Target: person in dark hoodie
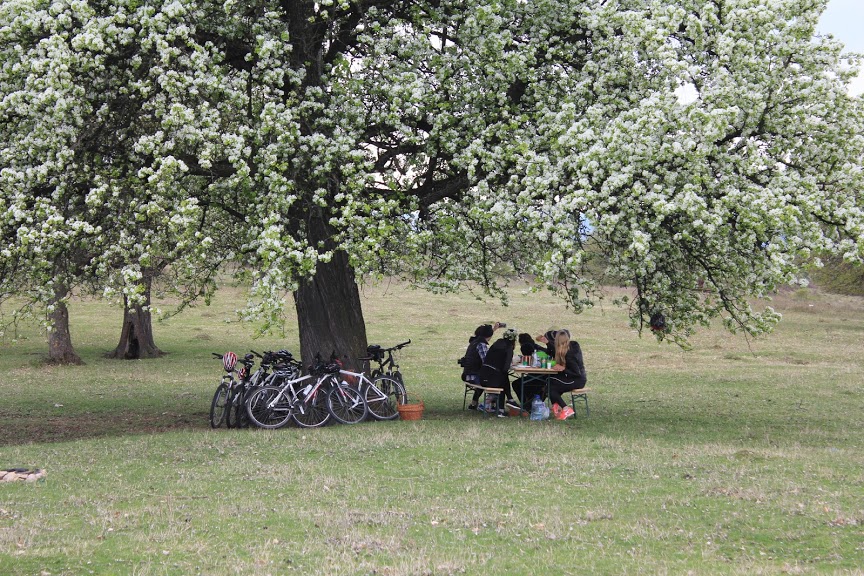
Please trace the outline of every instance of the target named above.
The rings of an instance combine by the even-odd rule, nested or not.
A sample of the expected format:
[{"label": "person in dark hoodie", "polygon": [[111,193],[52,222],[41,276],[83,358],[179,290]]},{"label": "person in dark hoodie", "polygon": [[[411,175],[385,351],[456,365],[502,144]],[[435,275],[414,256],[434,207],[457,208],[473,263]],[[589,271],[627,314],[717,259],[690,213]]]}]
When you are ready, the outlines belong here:
[{"label": "person in dark hoodie", "polygon": [[555,339],[558,333],[562,332],[566,333],[569,339],[570,333],[567,329],[562,329],[558,330],[550,330],[541,335],[537,336],[535,339],[546,347],[544,348],[538,348],[547,353],[551,359],[555,356]]},{"label": "person in dark hoodie", "polygon": [[[479,385],[480,383],[480,372],[489,348],[489,342],[495,331],[501,326],[497,321],[494,325],[490,324],[479,325],[469,340],[469,344],[464,357],[463,364],[462,380],[466,382]],[[471,402],[468,407],[469,409],[476,410],[482,391],[475,390]]]},{"label": "person in dark hoodie", "polygon": [[[509,327],[498,340],[490,346],[480,372],[480,382],[483,387],[501,388],[506,399],[507,405],[518,409],[520,407],[513,398],[511,385],[508,376],[512,363],[517,335],[517,331]],[[505,417],[503,398],[499,397],[498,402],[498,417]]]},{"label": "person in dark hoodie", "polygon": [[572,390],[584,388],[587,382],[587,375],[585,370],[582,351],[577,341],[571,339],[568,331],[559,331],[555,338],[554,345],[555,352],[554,357],[556,363],[553,369],[558,373],[549,378],[549,395],[553,417],[559,420],[566,420],[574,415],[574,410],[562,399],[562,394]]},{"label": "person in dark hoodie", "polygon": [[[546,394],[545,385],[536,382],[514,384],[514,392],[520,400],[523,410],[530,410],[530,403],[534,396],[540,396],[545,402]],[[523,333],[518,336],[521,355],[532,357],[536,351],[547,352],[547,348],[544,346],[535,342],[529,333]],[[522,391],[524,386],[524,398]]]}]

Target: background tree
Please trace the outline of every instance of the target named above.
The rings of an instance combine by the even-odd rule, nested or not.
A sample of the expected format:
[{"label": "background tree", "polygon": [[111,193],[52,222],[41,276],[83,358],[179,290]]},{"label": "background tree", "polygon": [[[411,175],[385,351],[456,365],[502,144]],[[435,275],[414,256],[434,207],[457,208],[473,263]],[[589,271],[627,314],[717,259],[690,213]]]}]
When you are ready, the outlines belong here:
[{"label": "background tree", "polygon": [[[294,291],[303,356],[335,350],[357,356],[367,344],[356,278],[369,273],[402,275],[433,289],[455,289],[475,281],[489,293],[500,293],[498,268],[504,263],[566,297],[577,311],[599,297],[598,287],[586,268],[594,254],[637,287],[630,317],[636,327],[658,310],[667,316],[668,334],[683,342],[693,326],[722,316],[729,328],[757,335],[771,329],[778,317],[770,308],[752,310],[749,298],[766,296],[797,274],[796,258],[818,248],[858,262],[862,256],[862,103],[844,92],[853,71],[832,39],[814,38],[814,27],[825,1],[751,0],[665,2],[648,0],[431,1],[299,0],[235,2],[106,0],[85,5],[15,0],[4,5],[2,90],[5,114],[22,114],[14,102],[35,99],[37,84],[85,102],[98,100],[90,74],[135,104],[117,124],[124,153],[114,158],[87,193],[89,204],[133,205],[135,218],[152,210],[184,237],[214,238],[218,230],[195,227],[205,206],[237,221],[236,238],[253,278],[247,315],[266,327],[279,320],[286,291]],[[35,152],[22,149],[24,122],[9,123],[13,144],[2,152],[20,169],[0,171],[4,197],[30,197],[41,181],[69,166],[47,160],[72,155],[75,139],[52,134],[84,133],[84,121],[55,112],[40,130],[53,144]],[[133,292],[141,256],[152,252],[149,242],[113,243],[90,263],[108,278],[117,278],[107,264],[120,251]],[[71,54],[62,66],[32,57],[48,45],[61,46]],[[112,107],[101,105],[80,117],[102,117]],[[172,268],[194,267],[194,259],[180,255]],[[15,203],[5,202],[6,220],[16,221]],[[696,94],[690,102],[675,94],[686,87]],[[121,230],[135,227],[132,217],[117,221]]]},{"label": "background tree", "polygon": [[103,19],[98,13],[111,5],[20,3],[3,4],[0,14],[13,25],[4,29],[3,46],[9,65],[2,70],[3,93],[7,95],[0,106],[9,145],[2,154],[4,261],[16,265],[5,267],[2,282],[6,295],[28,293],[24,308],[41,301],[48,308],[49,358],[55,361],[78,361],[71,345],[65,304],[74,285],[86,291],[123,298],[124,320],[120,343],[112,355],[122,358],[152,357],[162,354],[153,341],[149,304],[152,280],[172,263],[187,259],[170,272],[174,282],[168,290],[181,296],[180,307],[211,290],[214,260],[211,240],[202,233],[206,211],[200,210],[186,186],[201,186],[200,182],[173,178],[177,163],[168,158],[152,159],[140,151],[141,140],[160,125],[145,107],[150,90],[135,91],[140,72],[133,59],[154,56],[146,50],[130,46],[130,38],[103,34],[115,19],[125,19],[123,11]]}]

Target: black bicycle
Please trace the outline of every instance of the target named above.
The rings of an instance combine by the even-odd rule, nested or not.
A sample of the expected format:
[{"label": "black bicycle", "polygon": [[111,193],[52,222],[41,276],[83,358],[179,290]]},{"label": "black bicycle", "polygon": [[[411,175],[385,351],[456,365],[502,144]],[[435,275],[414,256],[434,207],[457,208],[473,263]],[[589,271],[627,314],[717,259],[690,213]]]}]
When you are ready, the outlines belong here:
[{"label": "black bicycle", "polygon": [[254,354],[246,354],[243,358],[239,360],[241,367],[236,370],[236,380],[229,387],[228,396],[226,402],[225,421],[227,428],[238,428],[247,427],[248,423],[243,406],[243,398],[248,390],[254,364]]},{"label": "black bicycle", "polygon": [[212,399],[209,419],[211,428],[218,428],[226,421],[230,407],[229,398],[238,386],[238,382],[234,375],[237,361],[237,357],[235,353],[229,351],[224,354],[212,353],[213,357],[220,359],[223,363],[223,367],[225,371]]},{"label": "black bicycle", "polygon": [[[404,380],[394,356],[394,352],[402,349],[411,343],[410,339],[407,341],[388,348],[383,348],[379,345],[369,345],[367,348],[368,357],[364,357],[357,359],[363,362],[364,372],[370,375],[371,381],[381,377],[387,377],[397,381],[404,387]],[[372,370],[370,365],[374,361],[379,365]]]}]

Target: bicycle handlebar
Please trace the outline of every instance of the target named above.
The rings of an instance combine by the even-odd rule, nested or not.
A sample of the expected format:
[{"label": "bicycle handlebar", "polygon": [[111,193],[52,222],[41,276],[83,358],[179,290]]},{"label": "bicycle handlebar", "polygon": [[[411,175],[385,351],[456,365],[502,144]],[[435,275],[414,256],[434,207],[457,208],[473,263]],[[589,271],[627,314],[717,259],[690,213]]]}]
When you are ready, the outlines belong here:
[{"label": "bicycle handlebar", "polygon": [[411,343],[411,342],[410,338],[408,341],[398,344],[388,348],[381,348],[382,353],[383,352],[390,352],[395,350],[399,350],[403,348]]}]

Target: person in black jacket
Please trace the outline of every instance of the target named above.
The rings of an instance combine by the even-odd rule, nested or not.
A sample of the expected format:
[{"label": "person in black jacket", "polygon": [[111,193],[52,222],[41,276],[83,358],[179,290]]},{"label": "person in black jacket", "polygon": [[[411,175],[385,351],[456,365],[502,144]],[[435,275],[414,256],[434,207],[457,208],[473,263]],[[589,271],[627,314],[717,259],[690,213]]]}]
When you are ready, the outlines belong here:
[{"label": "person in black jacket", "polygon": [[535,339],[543,344],[546,348],[537,348],[544,351],[545,351],[550,358],[554,358],[555,354],[555,341],[556,335],[560,332],[565,332],[569,338],[570,334],[567,329],[562,329],[558,330],[550,330],[541,335],[537,336]]},{"label": "person in black jacket", "polygon": [[[501,338],[490,346],[480,372],[481,385],[485,387],[502,388],[508,405],[518,409],[520,407],[513,398],[512,391],[508,375],[512,362],[517,335],[517,330],[510,328],[504,332]],[[505,416],[502,400],[499,396],[498,411],[499,418]]]},{"label": "person in black jacket", "polygon": [[[530,402],[535,396],[539,396],[545,401],[546,395],[545,384],[534,382],[521,385],[514,385],[514,391],[522,404],[523,409],[530,410]],[[521,356],[533,357],[534,353],[540,351],[547,352],[547,348],[540,344],[536,343],[529,333],[523,333],[518,336]],[[524,398],[522,395],[522,389],[524,385]]]},{"label": "person in black jacket", "polygon": [[[489,346],[489,342],[495,331],[501,326],[497,321],[494,325],[490,324],[479,325],[470,339],[463,361],[463,367],[462,380],[469,383],[480,385],[480,371],[485,359]],[[483,392],[479,390],[475,390],[473,394],[472,400],[468,407],[469,409],[473,410],[477,409],[478,401]]]},{"label": "person in black jacket", "polygon": [[584,388],[587,382],[587,378],[581,348],[576,340],[571,340],[568,331],[562,330],[556,334],[554,344],[554,356],[556,364],[553,368],[559,373],[549,378],[549,395],[552,405],[552,412],[555,418],[561,420],[566,420],[574,415],[574,410],[562,399],[562,394],[571,390]]}]

